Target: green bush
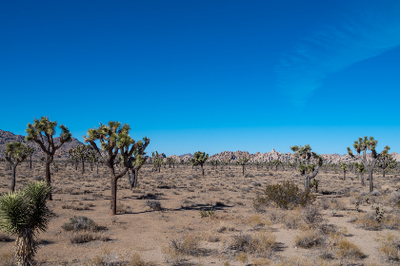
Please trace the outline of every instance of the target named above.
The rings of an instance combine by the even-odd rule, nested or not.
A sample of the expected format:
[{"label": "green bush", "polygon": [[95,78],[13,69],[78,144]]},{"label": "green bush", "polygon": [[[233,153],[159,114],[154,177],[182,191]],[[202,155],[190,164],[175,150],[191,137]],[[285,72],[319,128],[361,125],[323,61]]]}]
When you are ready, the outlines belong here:
[{"label": "green bush", "polygon": [[308,204],[314,202],[317,197],[311,193],[310,189],[304,190],[299,189],[297,185],[296,185],[291,181],[285,181],[281,184],[269,185],[268,184],[264,191],[264,196],[259,195],[256,199],[256,203],[263,203],[274,202],[277,207],[284,209],[290,209],[296,206],[300,205],[304,207]]}]

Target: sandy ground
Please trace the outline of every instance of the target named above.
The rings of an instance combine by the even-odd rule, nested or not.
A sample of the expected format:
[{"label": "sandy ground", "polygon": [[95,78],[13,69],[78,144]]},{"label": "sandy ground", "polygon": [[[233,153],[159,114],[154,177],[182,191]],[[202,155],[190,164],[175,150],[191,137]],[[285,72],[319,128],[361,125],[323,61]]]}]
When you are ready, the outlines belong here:
[{"label": "sandy ground", "polygon": [[[168,265],[165,249],[173,239],[178,239],[188,235],[198,237],[201,248],[199,254],[186,256],[180,265],[255,265],[258,260],[260,266],[292,258],[312,261],[318,258],[326,247],[301,248],[295,245],[295,236],[307,229],[305,223],[296,229],[291,229],[284,221],[274,220],[271,215],[292,216],[301,224],[301,210],[282,210],[270,205],[261,214],[253,208],[253,201],[258,193],[262,193],[266,185],[280,182],[284,180],[292,180],[301,187],[303,182],[293,169],[275,171],[248,165],[246,172],[244,177],[239,166],[220,166],[216,169],[211,166],[205,166],[205,177],[202,178],[200,169],[196,170],[189,166],[180,166],[173,168],[162,168],[160,173],[151,171],[153,165],[146,165],[139,171],[139,187],[131,191],[125,176],[118,181],[118,203],[119,215],[109,216],[110,194],[110,178],[106,167],[100,167],[98,174],[87,166],[86,172],[82,175],[79,168],[68,165],[53,173],[54,200],[49,202],[48,206],[54,214],[51,220],[47,231],[39,235],[40,246],[36,258],[44,265],[88,265],[89,261],[97,256],[103,256],[117,260],[126,260],[136,253],[145,261],[155,265]],[[396,265],[399,261],[388,261],[379,252],[378,235],[384,235],[389,232],[400,238],[399,230],[382,229],[378,231],[362,229],[358,223],[350,222],[351,218],[358,215],[354,205],[356,197],[363,192],[368,192],[368,186],[362,186],[354,174],[348,172],[346,180],[342,180],[342,173],[337,171],[321,171],[316,179],[320,180],[319,190],[325,193],[316,193],[317,199],[313,208],[320,208],[323,214],[324,223],[335,225],[345,238],[358,246],[366,257],[359,259],[340,259],[332,250],[333,258],[324,260],[329,265]],[[241,262],[236,253],[227,252],[227,246],[234,236],[247,235],[254,235],[261,230],[276,235],[276,244],[272,252],[263,260],[258,254],[248,253],[245,261]],[[80,244],[71,244],[70,238],[78,233],[63,230],[61,226],[74,216],[87,216],[105,229],[91,234],[109,241],[98,240]],[[380,174],[375,174],[376,189],[381,192],[382,196],[372,197],[372,201],[384,203],[389,213],[396,210],[386,202],[393,190],[398,188],[400,179],[395,175],[389,173],[384,180]],[[44,167],[38,162],[31,171],[24,162],[17,170],[17,189],[24,183],[44,176]],[[8,192],[12,173],[5,169],[5,163],[0,164],[0,193]],[[0,253],[4,257],[13,251],[13,241],[0,242]],[[150,197],[159,201],[164,208],[160,211],[151,210],[146,204]],[[201,210],[215,210],[211,217],[201,217]],[[366,202],[360,207],[365,213],[374,212]],[[328,201],[328,207],[322,208],[322,201]],[[284,265],[309,265],[292,262]],[[339,192],[342,194],[332,194],[328,192]],[[329,202],[334,198],[337,202]]]}]

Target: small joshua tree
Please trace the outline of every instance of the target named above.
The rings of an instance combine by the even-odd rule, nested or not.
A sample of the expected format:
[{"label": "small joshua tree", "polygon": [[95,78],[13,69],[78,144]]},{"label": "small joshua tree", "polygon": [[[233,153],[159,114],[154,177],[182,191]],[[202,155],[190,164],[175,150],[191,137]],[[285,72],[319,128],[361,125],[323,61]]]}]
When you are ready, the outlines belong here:
[{"label": "small joshua tree", "polygon": [[18,165],[26,159],[29,155],[29,151],[28,149],[23,143],[17,142],[14,143],[10,142],[11,143],[7,143],[5,153],[4,151],[5,157],[11,167],[12,171],[12,180],[10,189],[13,191],[15,190],[16,178],[16,169]]},{"label": "small joshua tree", "polygon": [[271,162],[271,165],[275,167],[275,171],[277,171],[278,167],[284,164],[279,160],[275,160]]},{"label": "small joshua tree", "polygon": [[322,166],[323,162],[322,158],[316,153],[312,152],[312,148],[308,144],[304,146],[293,146],[289,148],[294,152],[295,152],[295,156],[297,160],[297,167],[300,174],[304,178],[305,182],[305,189],[310,189],[310,180],[316,177],[318,173],[319,168]]},{"label": "small joshua tree", "polygon": [[85,170],[85,161],[90,157],[90,153],[92,149],[90,145],[89,145],[79,144],[81,145],[77,145],[74,149],[70,149],[68,153],[72,155],[72,159],[77,160],[75,161],[80,161],[82,166],[82,175],[84,174]]},{"label": "small joshua tree", "polygon": [[32,157],[35,151],[36,150],[32,147],[27,147],[27,151],[29,159],[30,170],[31,168],[32,170]]},{"label": "small joshua tree", "polygon": [[344,174],[343,179],[344,181],[346,178],[347,167],[347,163],[346,165],[343,161],[341,164],[340,162],[340,167],[343,172],[343,176]]},{"label": "small joshua tree", "polygon": [[377,166],[381,169],[383,174],[383,178],[385,178],[385,174],[391,169],[395,169],[397,165],[397,161],[393,158],[391,154],[387,153],[387,154],[382,155],[378,161]]},{"label": "small joshua tree", "polygon": [[15,243],[15,258],[18,266],[29,266],[34,265],[34,257],[37,247],[37,243],[35,239],[38,233],[46,231],[49,220],[49,216],[50,212],[46,206],[46,198],[52,189],[46,182],[41,181],[42,182],[28,183],[23,190],[6,194],[0,197],[0,230],[17,237]]},{"label": "small joshua tree", "polygon": [[[102,158],[102,154],[101,150],[105,152],[105,162],[110,171],[111,179],[111,194],[110,215],[116,215],[117,205],[116,206],[117,196],[117,181],[127,173],[129,169],[132,169],[132,156],[134,152],[139,150],[139,153],[143,154],[150,141],[150,139],[146,137],[143,138],[143,142],[135,142],[129,135],[130,127],[127,123],[122,126],[120,122],[110,121],[107,126],[100,124],[100,128],[89,129],[87,132],[88,137],[84,136],[85,143],[89,143],[97,154]],[[115,163],[116,159],[119,154],[122,158],[123,165],[121,171],[117,173],[115,167]],[[97,145],[96,141],[100,141],[101,149]]]},{"label": "small joshua tree", "polygon": [[245,157],[242,158],[237,161],[237,165],[241,165],[242,167],[242,173],[244,177],[245,174],[245,169],[246,163],[247,165],[249,161],[250,160]]},{"label": "small joshua tree", "polygon": [[364,165],[361,163],[356,163],[358,162],[354,163],[354,166],[357,172],[357,178],[361,173],[361,182],[362,186],[365,186],[364,174],[366,171]]},{"label": "small joshua tree", "polygon": [[[26,130],[28,134],[25,138],[26,141],[33,141],[39,145],[39,146],[46,155],[46,170],[45,179],[48,184],[51,185],[51,180],[50,165],[53,161],[54,155],[57,150],[66,142],[71,141],[71,134],[66,126],[60,125],[61,132],[58,145],[55,144],[53,137],[56,132],[57,121],[51,122],[48,117],[41,117],[40,120],[35,118],[33,124],[29,123]],[[49,200],[52,200],[52,194],[50,193],[48,194]]]},{"label": "small joshua tree", "polygon": [[207,160],[209,158],[209,154],[205,154],[205,152],[203,152],[197,151],[199,152],[195,152],[193,156],[194,156],[190,161],[194,167],[195,166],[200,165],[201,167],[202,173],[203,178],[204,176],[204,167],[203,169],[204,164]]},{"label": "small joshua tree", "polygon": [[163,159],[159,156],[158,151],[154,151],[156,152],[152,152],[153,161],[154,169],[156,170],[158,169],[159,174],[160,172],[160,170],[163,163],[164,165],[164,163]]},{"label": "small joshua tree", "polygon": [[170,169],[172,164],[173,168],[174,168],[175,163],[175,159],[172,157],[168,157],[167,159],[167,163]]},{"label": "small joshua tree", "polygon": [[[350,147],[347,147],[348,153],[351,157],[358,159],[364,166],[368,172],[369,180],[369,184],[370,186],[369,189],[371,193],[373,190],[373,170],[377,163],[380,158],[387,154],[390,148],[389,146],[385,146],[384,150],[378,154],[376,150],[376,146],[378,142],[377,140],[374,140],[374,138],[365,136],[364,139],[361,136],[358,140],[354,142],[353,146],[358,155],[354,155]],[[370,149],[371,153],[368,153],[368,157],[366,152]]]}]

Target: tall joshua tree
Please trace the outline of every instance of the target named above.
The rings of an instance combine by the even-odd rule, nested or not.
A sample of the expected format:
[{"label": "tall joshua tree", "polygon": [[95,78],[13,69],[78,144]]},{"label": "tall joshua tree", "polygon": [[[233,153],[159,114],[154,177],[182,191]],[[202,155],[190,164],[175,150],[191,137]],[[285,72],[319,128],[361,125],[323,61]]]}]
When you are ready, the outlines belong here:
[{"label": "tall joshua tree", "polygon": [[[136,143],[129,135],[130,127],[127,123],[122,126],[120,122],[111,121],[106,125],[100,124],[99,128],[94,128],[87,131],[88,136],[84,136],[85,143],[89,143],[101,158],[102,154],[101,150],[103,150],[105,154],[105,162],[110,171],[111,181],[111,194],[110,215],[116,215],[117,205],[116,206],[117,198],[117,181],[127,173],[132,167],[130,161],[134,152],[139,149],[142,154],[150,142],[149,138],[144,138],[141,146],[139,141]],[[119,154],[122,158],[123,165],[120,171],[116,173],[115,165],[115,161]],[[99,148],[95,141],[100,141],[100,148]]]},{"label": "tall joshua tree", "polygon": [[295,154],[297,165],[298,170],[305,180],[305,189],[310,189],[310,180],[315,178],[318,173],[320,167],[322,166],[323,162],[322,158],[316,153],[312,152],[312,148],[308,144],[304,146],[295,146],[289,147]]},{"label": "tall joshua tree", "polygon": [[241,165],[242,167],[242,173],[244,177],[245,174],[245,167],[248,163],[249,161],[250,160],[245,157],[242,157],[244,158],[240,158],[237,162],[237,165]]},{"label": "tall joshua tree", "polygon": [[14,143],[10,142],[11,143],[7,143],[5,152],[4,152],[6,160],[7,160],[10,165],[12,169],[12,180],[10,189],[13,191],[15,190],[16,178],[16,169],[18,165],[26,159],[29,155],[29,151],[28,149],[23,143],[17,142]]},{"label": "tall joshua tree", "polygon": [[[33,141],[39,145],[39,146],[46,155],[46,164],[45,181],[51,186],[51,180],[50,165],[53,161],[54,155],[57,150],[65,143],[71,141],[71,137],[72,135],[69,131],[67,127],[62,124],[58,127],[62,130],[61,131],[58,145],[55,144],[53,136],[55,135],[56,131],[57,122],[50,121],[48,117],[43,116],[40,120],[35,118],[34,119],[34,124],[28,123],[26,131],[29,134],[25,138],[26,141]],[[52,201],[52,195],[53,194],[49,193],[48,198]]]},{"label": "tall joshua tree", "polygon": [[[351,157],[356,158],[363,164],[365,168],[368,172],[369,180],[369,184],[370,186],[369,189],[371,193],[373,190],[373,170],[376,165],[378,160],[386,154],[387,154],[390,148],[389,146],[385,146],[384,150],[378,154],[376,150],[376,146],[378,142],[377,140],[374,140],[374,138],[365,136],[364,139],[361,137],[356,141],[354,142],[353,146],[358,155],[354,155],[350,147],[347,147],[348,153]],[[368,150],[372,152],[367,155]]]},{"label": "tall joshua tree", "polygon": [[202,170],[202,175],[204,178],[204,167],[203,169],[204,164],[207,160],[209,158],[209,154],[205,154],[205,152],[203,152],[197,151],[199,152],[195,152],[193,156],[195,156],[189,161],[195,166],[200,165]]},{"label": "tall joshua tree", "polygon": [[18,266],[29,266],[34,265],[34,257],[37,247],[37,242],[35,239],[38,233],[46,231],[49,220],[49,216],[50,212],[46,206],[46,198],[52,189],[46,182],[42,181],[43,182],[28,183],[23,190],[6,194],[0,197],[0,230],[4,231],[17,237],[15,241],[15,258]]},{"label": "tall joshua tree", "polygon": [[342,170],[344,175],[343,180],[347,179],[346,178],[347,166],[347,164],[343,162],[341,163],[339,164],[341,165],[339,165],[341,169]]}]

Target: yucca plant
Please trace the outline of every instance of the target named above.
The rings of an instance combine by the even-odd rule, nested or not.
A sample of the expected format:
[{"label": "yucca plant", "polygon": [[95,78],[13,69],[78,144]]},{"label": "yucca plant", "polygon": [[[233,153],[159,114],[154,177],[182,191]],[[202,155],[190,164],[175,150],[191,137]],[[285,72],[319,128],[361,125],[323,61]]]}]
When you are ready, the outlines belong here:
[{"label": "yucca plant", "polygon": [[48,225],[50,212],[46,206],[46,199],[52,188],[44,181],[29,183],[22,190],[15,192],[11,192],[0,197],[0,230],[12,235],[16,236],[15,247],[15,258],[18,266],[28,266],[33,265],[37,246],[35,239],[38,233],[46,231]]}]

